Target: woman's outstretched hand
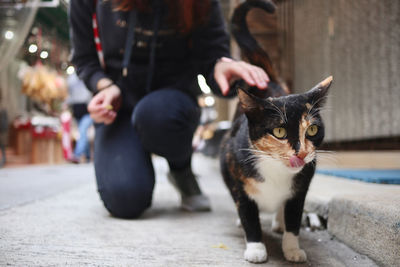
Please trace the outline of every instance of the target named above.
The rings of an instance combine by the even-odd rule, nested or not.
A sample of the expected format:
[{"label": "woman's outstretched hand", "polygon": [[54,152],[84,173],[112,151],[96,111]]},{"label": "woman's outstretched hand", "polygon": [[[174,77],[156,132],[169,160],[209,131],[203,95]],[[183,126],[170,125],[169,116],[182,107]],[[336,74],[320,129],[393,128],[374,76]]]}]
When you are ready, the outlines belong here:
[{"label": "woman's outstretched hand", "polygon": [[269,78],[265,71],[261,68],[257,66],[252,65],[243,61],[235,61],[229,58],[222,57],[216,64],[214,68],[214,77],[219,86],[221,90],[223,95],[227,95],[229,91],[230,87],[230,82],[237,79],[242,79],[250,85],[252,86],[256,86],[260,89],[266,89],[268,85]]},{"label": "woman's outstretched hand", "polygon": [[121,92],[119,87],[113,84],[109,87],[101,91],[92,98],[88,105],[88,110],[92,119],[97,123],[111,124],[115,119],[117,114],[117,110],[120,108],[121,100]]}]

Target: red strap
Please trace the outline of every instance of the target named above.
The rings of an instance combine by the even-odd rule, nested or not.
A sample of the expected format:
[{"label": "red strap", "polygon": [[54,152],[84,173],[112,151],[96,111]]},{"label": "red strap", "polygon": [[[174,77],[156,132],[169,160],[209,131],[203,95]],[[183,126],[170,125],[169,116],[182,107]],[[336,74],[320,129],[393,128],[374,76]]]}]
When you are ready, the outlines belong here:
[{"label": "red strap", "polygon": [[100,64],[103,69],[105,68],[105,64],[103,51],[99,33],[98,28],[98,22],[96,13],[97,1],[98,0],[94,0],[94,12],[92,15],[92,23],[94,39],[95,44]]}]

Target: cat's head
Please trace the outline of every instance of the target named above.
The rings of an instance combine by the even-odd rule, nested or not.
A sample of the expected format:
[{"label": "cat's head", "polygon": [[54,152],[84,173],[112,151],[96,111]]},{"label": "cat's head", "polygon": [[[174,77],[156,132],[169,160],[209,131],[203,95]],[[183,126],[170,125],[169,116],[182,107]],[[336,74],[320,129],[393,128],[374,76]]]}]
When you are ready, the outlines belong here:
[{"label": "cat's head", "polygon": [[301,94],[295,94],[274,98],[261,99],[239,88],[238,93],[240,104],[248,120],[249,132],[250,140],[254,149],[258,151],[262,154],[280,160],[288,167],[294,170],[298,170],[315,159],[317,147],[322,143],[324,136],[324,125],[320,115],[320,111],[326,101],[327,92],[332,82],[332,76],[330,76],[310,90]]}]

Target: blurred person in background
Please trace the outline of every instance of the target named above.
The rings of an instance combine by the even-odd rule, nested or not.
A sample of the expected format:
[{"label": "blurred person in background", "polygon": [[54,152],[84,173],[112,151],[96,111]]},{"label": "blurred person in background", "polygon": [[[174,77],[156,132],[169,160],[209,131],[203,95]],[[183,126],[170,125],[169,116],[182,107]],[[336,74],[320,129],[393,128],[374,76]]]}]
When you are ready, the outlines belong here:
[{"label": "blurred person in background", "polygon": [[87,106],[92,97],[92,93],[88,90],[83,81],[79,79],[75,72],[73,74],[69,75],[67,79],[68,93],[67,103],[70,107],[72,111],[72,114],[78,124],[79,138],[77,139],[73,155],[69,160],[70,162],[75,163],[80,163],[82,156],[86,156],[86,162],[90,162],[91,156],[90,141],[88,137],[88,131],[93,122],[88,111]]},{"label": "blurred person in background", "polygon": [[266,89],[269,78],[262,69],[244,62],[230,59],[229,41],[218,0],[119,0],[110,1],[80,0],[71,0],[69,14],[73,52],[72,62],[76,65],[78,74],[95,95],[87,106],[95,124],[94,165],[99,194],[106,208],[113,216],[123,218],[138,218],[151,204],[155,178],[151,157],[153,153],[165,158],[169,165],[170,171],[168,177],[181,195],[181,207],[188,211],[210,211],[209,199],[201,190],[192,171],[191,164],[193,135],[199,122],[200,112],[196,99],[201,92],[197,84],[197,75],[202,73],[215,94],[221,96],[234,96],[236,92],[229,92],[229,85],[233,80],[241,78],[251,85]]}]

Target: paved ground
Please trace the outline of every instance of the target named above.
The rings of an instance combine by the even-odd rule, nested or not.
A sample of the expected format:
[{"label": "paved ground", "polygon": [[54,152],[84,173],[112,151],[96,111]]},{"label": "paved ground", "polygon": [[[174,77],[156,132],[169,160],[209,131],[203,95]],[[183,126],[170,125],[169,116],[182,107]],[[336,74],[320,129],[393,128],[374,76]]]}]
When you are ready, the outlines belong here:
[{"label": "paved ground", "polygon": [[[31,266],[77,265],[114,266],[256,266],[243,260],[244,239],[242,229],[235,226],[236,214],[233,204],[219,174],[217,162],[197,155],[194,159],[194,169],[205,192],[211,197],[213,212],[192,214],[178,210],[179,197],[166,179],[167,165],[163,160],[156,158],[157,183],[154,195],[153,206],[140,220],[121,220],[110,217],[100,202],[95,186],[92,165],[70,165],[33,167],[0,170],[0,265]],[[311,232],[301,231],[301,242],[309,257],[309,262],[295,266],[377,266],[370,259],[355,252],[329,235],[326,231]],[[269,262],[258,266],[293,266],[284,260],[280,247],[280,236],[269,231],[270,219],[263,216],[264,233],[269,255]],[[225,245],[226,249],[218,248],[219,243]]]}]

